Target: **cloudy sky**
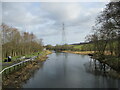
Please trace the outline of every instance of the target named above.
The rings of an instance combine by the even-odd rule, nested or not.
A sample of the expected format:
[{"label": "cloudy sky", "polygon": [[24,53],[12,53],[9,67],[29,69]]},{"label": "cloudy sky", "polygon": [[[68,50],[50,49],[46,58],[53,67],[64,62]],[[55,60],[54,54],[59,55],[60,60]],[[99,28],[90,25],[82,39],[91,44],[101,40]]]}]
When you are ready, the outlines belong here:
[{"label": "cloudy sky", "polygon": [[33,32],[38,38],[42,38],[45,45],[46,44],[50,44],[54,45],[58,44],[62,44],[62,25],[64,22],[65,26],[65,31],[66,43],[70,44],[73,43],[83,42],[85,40],[85,36],[91,33],[91,28],[95,23],[95,19],[97,16],[105,7],[106,2],[64,2],[22,2],[3,2],[2,5],[2,21],[7,24],[14,27],[18,28],[21,31]]}]

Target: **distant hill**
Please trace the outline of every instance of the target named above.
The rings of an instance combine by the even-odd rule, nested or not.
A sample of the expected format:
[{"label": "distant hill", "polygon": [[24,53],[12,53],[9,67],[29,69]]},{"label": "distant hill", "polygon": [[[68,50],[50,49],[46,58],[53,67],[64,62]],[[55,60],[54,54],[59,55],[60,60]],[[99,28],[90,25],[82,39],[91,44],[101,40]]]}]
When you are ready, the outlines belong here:
[{"label": "distant hill", "polygon": [[[91,41],[89,42],[83,42],[70,44],[71,45],[81,45],[95,43]],[[115,38],[111,40],[116,41],[119,40],[117,39],[119,38]],[[103,40],[109,42],[111,41],[109,40]],[[100,40],[99,39],[99,41],[100,41]]]}]

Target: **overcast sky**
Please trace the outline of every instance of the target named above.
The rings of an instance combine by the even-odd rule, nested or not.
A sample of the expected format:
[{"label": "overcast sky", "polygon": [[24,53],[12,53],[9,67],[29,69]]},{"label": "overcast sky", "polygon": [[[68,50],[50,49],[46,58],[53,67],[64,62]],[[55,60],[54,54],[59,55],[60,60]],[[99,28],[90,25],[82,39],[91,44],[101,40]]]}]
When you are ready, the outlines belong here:
[{"label": "overcast sky", "polygon": [[71,43],[75,43],[82,42],[85,40],[85,36],[91,33],[92,26],[95,24],[95,20],[97,16],[105,7],[106,2],[76,2],[78,3],[72,2],[74,3],[66,2],[30,2],[32,3],[26,2],[15,2],[17,3],[11,2],[3,2],[2,7],[2,18],[4,23],[17,28],[21,31],[33,32],[38,38],[42,38],[45,45],[48,44],[56,45],[57,44],[61,44],[62,42],[62,24],[64,21],[65,27],[65,29],[66,43],[70,44]]}]

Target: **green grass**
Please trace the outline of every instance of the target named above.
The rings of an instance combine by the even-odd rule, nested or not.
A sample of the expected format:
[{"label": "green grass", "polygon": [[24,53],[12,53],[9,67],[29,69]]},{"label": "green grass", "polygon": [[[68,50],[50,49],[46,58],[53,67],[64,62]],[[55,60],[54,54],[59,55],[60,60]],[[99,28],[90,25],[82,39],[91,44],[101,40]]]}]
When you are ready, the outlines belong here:
[{"label": "green grass", "polygon": [[84,50],[92,50],[94,46],[92,45],[94,44],[86,44],[82,45],[72,45],[74,49],[81,50],[81,51]]},{"label": "green grass", "polygon": [[[9,69],[5,70],[2,74],[5,75],[9,74],[18,70],[27,65],[26,64],[25,62],[24,65],[22,63],[21,66],[17,66],[13,67],[10,68],[10,72]],[[4,66],[3,69],[7,67],[8,66]]]},{"label": "green grass", "polygon": [[[23,59],[19,60],[21,59],[17,60],[17,59],[23,56],[14,56],[13,58],[12,56],[12,61],[10,62],[4,62],[5,59],[6,59],[8,58],[4,58],[3,60],[1,60],[3,65],[4,63],[9,64],[10,64],[10,65],[16,63],[18,63],[25,60]],[[30,54],[25,55],[25,58],[30,58],[34,56],[37,56],[39,52],[39,54],[43,53],[43,51],[42,51],[38,52],[37,52]],[[2,68],[8,67],[9,65],[5,65],[7,66],[3,66]]]},{"label": "green grass", "polygon": [[76,49],[80,49],[84,46],[82,45],[74,45],[74,48]]},{"label": "green grass", "polygon": [[[44,55],[48,54],[45,52],[47,51],[40,51],[42,52],[37,52],[32,54],[26,55],[24,56],[29,57],[37,56],[39,54],[37,53]],[[14,67],[11,68],[11,72],[15,71],[23,67],[28,63],[23,64],[25,65],[20,66],[16,66],[16,69],[14,71]],[[9,74],[9,70],[5,70],[7,71],[2,74],[4,75],[5,74]],[[9,66],[3,66],[2,69],[6,68],[7,67]],[[13,62],[4,62],[7,63],[15,63]],[[15,58],[18,56],[14,57]]]}]

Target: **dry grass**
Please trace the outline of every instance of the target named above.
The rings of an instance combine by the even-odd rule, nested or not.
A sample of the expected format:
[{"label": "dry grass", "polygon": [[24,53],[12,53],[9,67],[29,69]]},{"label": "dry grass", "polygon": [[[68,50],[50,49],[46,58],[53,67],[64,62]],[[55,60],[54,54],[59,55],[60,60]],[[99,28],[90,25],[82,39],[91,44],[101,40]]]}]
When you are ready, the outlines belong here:
[{"label": "dry grass", "polygon": [[47,50],[43,52],[42,56],[38,56],[38,58],[37,59],[43,62],[44,61],[46,60],[48,54],[49,54],[53,53],[48,50]]},{"label": "dry grass", "polygon": [[3,88],[12,88],[10,87],[15,88],[20,88],[23,82],[24,82],[28,79],[30,78],[31,74],[33,74],[35,70],[41,67],[41,65],[37,63],[40,63],[37,61],[38,62],[33,62],[30,64],[29,64],[25,67],[24,67],[21,69],[5,77],[3,77],[3,81],[2,85],[3,83]]},{"label": "dry grass", "polygon": [[[84,55],[93,54],[96,52],[94,51],[63,51],[61,52],[71,53]],[[110,51],[106,51],[105,50],[104,55],[111,55],[111,52]],[[115,53],[112,54],[115,56]]]},{"label": "dry grass", "polygon": [[85,55],[92,54],[95,52],[93,51],[62,51],[65,52],[69,53],[80,54]]}]

